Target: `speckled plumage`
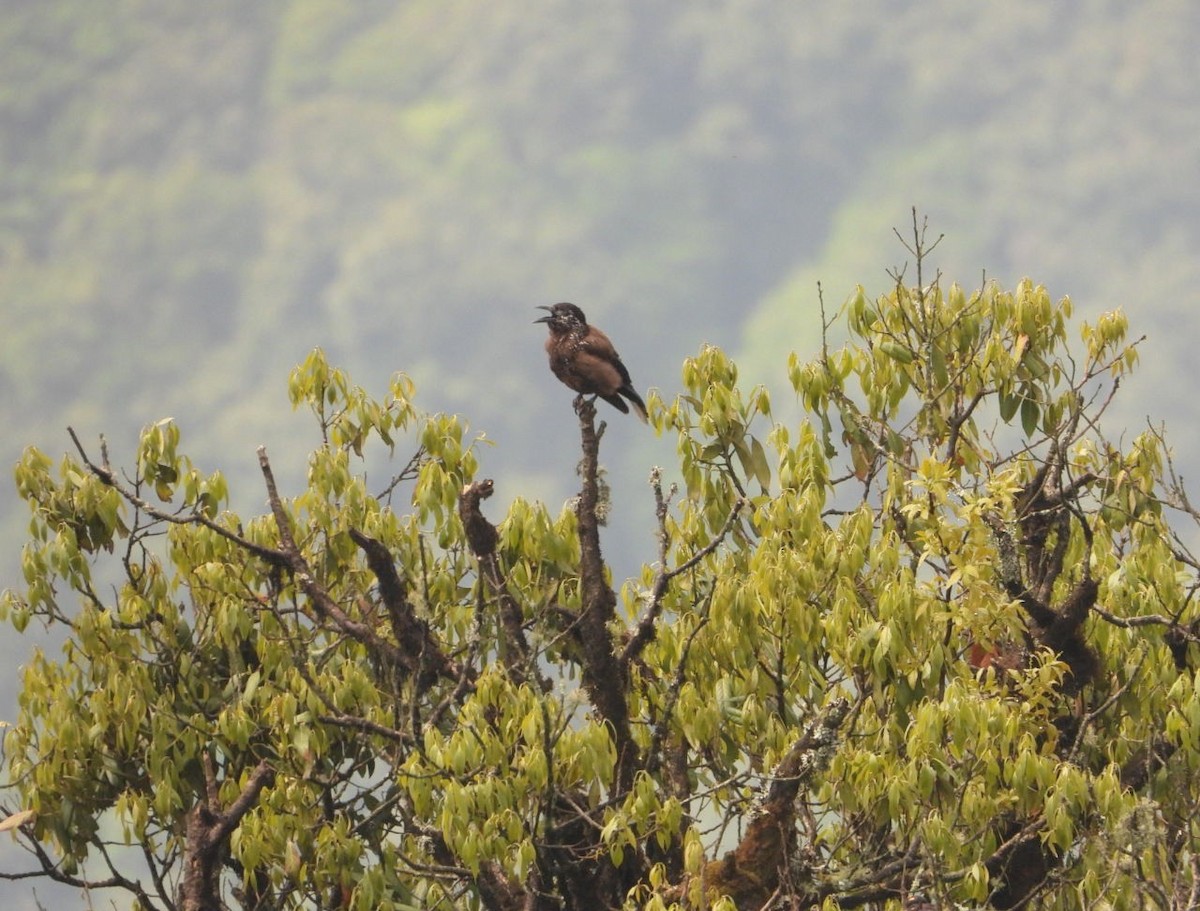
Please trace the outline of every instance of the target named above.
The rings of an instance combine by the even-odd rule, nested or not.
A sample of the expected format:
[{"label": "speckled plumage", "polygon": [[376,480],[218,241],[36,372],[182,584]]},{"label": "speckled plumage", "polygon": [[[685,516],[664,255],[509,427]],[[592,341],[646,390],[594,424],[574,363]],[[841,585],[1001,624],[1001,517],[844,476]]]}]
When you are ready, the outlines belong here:
[{"label": "speckled plumage", "polygon": [[628,371],[608,337],[600,329],[589,325],[583,312],[578,306],[565,302],[542,308],[550,313],[534,322],[547,323],[550,332],[545,344],[552,372],[564,385],[581,394],[599,396],[623,413],[629,413],[629,404],[642,422],[647,422],[646,406],[634,388]]}]

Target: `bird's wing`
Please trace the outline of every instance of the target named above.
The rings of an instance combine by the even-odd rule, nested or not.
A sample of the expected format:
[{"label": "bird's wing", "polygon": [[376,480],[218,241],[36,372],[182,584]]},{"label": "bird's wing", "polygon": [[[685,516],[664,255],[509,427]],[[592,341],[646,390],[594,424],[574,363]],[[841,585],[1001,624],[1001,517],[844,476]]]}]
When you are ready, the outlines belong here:
[{"label": "bird's wing", "polygon": [[618,359],[603,356],[582,345],[571,363],[571,371],[581,379],[585,386],[603,395],[611,395],[628,382],[628,375]]},{"label": "bird's wing", "polygon": [[614,384],[614,388],[624,385],[632,384],[631,377],[610,339],[600,330],[592,325],[580,345],[580,351],[610,364],[615,368],[620,380]]}]

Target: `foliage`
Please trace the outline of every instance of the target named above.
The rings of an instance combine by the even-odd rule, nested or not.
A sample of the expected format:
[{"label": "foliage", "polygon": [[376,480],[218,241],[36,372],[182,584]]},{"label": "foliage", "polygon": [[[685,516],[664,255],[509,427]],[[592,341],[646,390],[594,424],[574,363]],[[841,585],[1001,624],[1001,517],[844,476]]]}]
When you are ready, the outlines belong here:
[{"label": "foliage", "polygon": [[[652,423],[678,438],[681,489],[652,474],[660,548],[638,577],[613,591],[600,549],[599,429],[590,403],[577,402],[583,451],[581,496],[560,514],[518,498],[498,526],[481,514],[495,483],[477,479],[477,453],[458,418],[419,412],[403,375],[376,402],[315,351],[290,378],[292,402],[313,412],[320,435],[302,492],[278,491],[266,450],[258,454],[270,511],[251,518],[230,513],[224,477],[192,465],[170,420],[146,428],[128,476],[82,446],[59,465],[30,448],[15,473],[33,515],[22,592],[6,592],[2,608],[19,631],[33,620],[68,631],[61,656],[37,653],[25,669],[20,718],[5,740],[9,821],[39,874],[82,886],[127,889],[143,908],[268,907],[698,907],[775,908],[990,904],[994,906],[1188,908],[1200,886],[1196,821],[1200,800],[1200,674],[1197,669],[1196,560],[1167,518],[1195,519],[1156,430],[1117,446],[1096,423],[1137,359],[1119,312],[1082,326],[1080,347],[1068,342],[1072,306],[1026,280],[1010,291],[924,282],[924,231],[913,225],[917,281],[873,300],[858,292],[826,327],[844,323],[850,343],[788,368],[808,418],[794,427],[774,422],[766,390],[740,391],[734,363],[710,346],[683,365],[684,393],[670,403],[652,396]],[[412,453],[382,491],[369,491],[360,459],[379,447]],[[144,854],[148,872],[126,861],[125,844]]]}]

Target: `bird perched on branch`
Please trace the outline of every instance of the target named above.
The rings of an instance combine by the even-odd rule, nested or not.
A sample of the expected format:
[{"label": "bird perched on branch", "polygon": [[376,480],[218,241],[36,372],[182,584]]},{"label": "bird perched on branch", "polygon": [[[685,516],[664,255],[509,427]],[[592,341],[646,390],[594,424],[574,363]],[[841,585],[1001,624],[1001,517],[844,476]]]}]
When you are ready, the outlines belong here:
[{"label": "bird perched on branch", "polygon": [[645,404],[632,385],[629,373],[609,339],[601,330],[588,324],[582,310],[576,304],[564,303],[538,307],[550,313],[534,321],[547,324],[550,332],[545,344],[552,372],[567,386],[582,395],[597,395],[625,414],[629,412],[628,402],[642,421],[647,423],[647,412]]}]

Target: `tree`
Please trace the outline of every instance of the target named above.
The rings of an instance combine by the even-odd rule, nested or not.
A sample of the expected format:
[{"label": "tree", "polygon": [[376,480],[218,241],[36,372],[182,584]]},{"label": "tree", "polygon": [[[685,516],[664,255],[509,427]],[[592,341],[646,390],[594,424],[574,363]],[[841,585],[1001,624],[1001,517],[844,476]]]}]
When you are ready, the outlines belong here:
[{"label": "tree", "polygon": [[[128,891],[142,908],[666,908],[1050,907],[1195,908],[1200,888],[1200,690],[1196,560],[1183,529],[1197,519],[1156,427],[1121,446],[1102,437],[1099,420],[1137,358],[1119,312],[1081,326],[1082,348],[1067,343],[1071,304],[1026,280],[1009,292],[989,284],[971,293],[924,278],[925,230],[914,219],[915,286],[897,271],[892,292],[871,302],[860,290],[825,325],[826,343],[810,363],[792,356],[788,375],[808,417],[792,425],[774,419],[767,390],[739,391],[735,364],[711,346],[683,365],[684,394],[650,400],[654,426],[678,437],[679,488],[652,472],[659,547],[637,577],[614,590],[600,547],[606,500],[594,406],[579,399],[581,494],[558,515],[518,498],[498,525],[483,514],[495,482],[477,478],[477,454],[457,418],[419,413],[403,375],[375,402],[316,351],[291,375],[291,399],[313,411],[321,437],[299,495],[279,491],[266,451],[258,453],[270,511],[246,520],[229,512],[224,480],[191,464],[170,421],[147,427],[128,475],[83,441],[60,465],[29,449],[15,474],[34,515],[22,593],[6,593],[2,607],[19,631],[34,619],[68,633],[61,657],[35,654],[26,668],[19,717],[5,740],[7,826],[32,855],[30,869],[3,873]],[[369,493],[361,459],[404,442],[413,452],[379,493]]]}]

